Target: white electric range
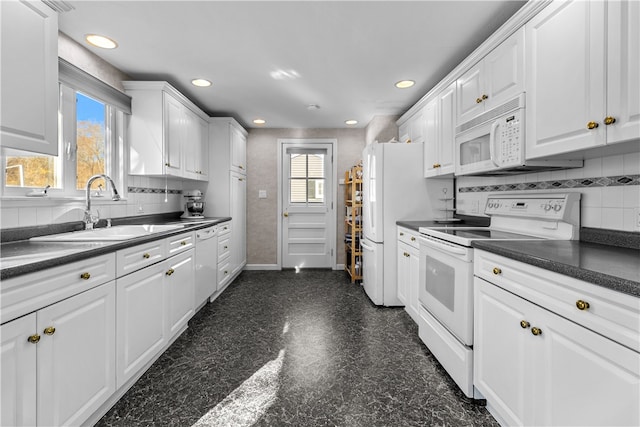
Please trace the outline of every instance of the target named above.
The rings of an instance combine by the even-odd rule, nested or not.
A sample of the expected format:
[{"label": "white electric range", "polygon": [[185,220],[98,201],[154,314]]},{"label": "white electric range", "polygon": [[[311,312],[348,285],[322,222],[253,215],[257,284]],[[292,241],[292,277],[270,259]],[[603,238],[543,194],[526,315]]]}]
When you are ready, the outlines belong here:
[{"label": "white electric range", "polygon": [[549,239],[570,240],[579,238],[580,214],[580,193],[537,193],[533,194],[511,193],[489,194],[484,213],[491,217],[491,225],[484,227],[469,226],[458,223],[419,228],[420,235],[419,240],[420,245],[419,334],[422,340],[468,397],[478,397],[473,388],[473,253],[472,242],[478,240],[504,241]]}]

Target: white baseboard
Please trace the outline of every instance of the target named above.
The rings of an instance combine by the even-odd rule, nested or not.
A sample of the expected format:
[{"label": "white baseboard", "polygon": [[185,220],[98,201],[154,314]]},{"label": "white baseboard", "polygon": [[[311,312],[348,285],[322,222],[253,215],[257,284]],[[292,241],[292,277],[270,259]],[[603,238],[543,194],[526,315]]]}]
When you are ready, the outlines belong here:
[{"label": "white baseboard", "polygon": [[244,270],[281,270],[281,268],[276,264],[247,264],[244,266]]}]

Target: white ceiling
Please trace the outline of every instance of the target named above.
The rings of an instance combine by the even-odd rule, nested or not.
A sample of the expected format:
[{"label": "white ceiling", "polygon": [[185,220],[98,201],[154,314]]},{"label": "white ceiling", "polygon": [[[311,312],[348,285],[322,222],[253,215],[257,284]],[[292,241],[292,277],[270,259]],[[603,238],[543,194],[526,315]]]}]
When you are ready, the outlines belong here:
[{"label": "white ceiling", "polygon": [[[68,1],[76,9],[60,15],[60,30],[136,80],[167,80],[211,116],[232,116],[248,127],[257,127],[251,122],[255,118],[264,118],[269,128],[342,128],[346,119],[356,119],[362,128],[376,115],[402,114],[418,100],[522,6],[525,1],[469,1],[98,1]],[[89,33],[103,34],[116,40],[120,46],[112,51],[87,46],[83,36]],[[189,83],[196,77],[210,79],[214,85],[208,88],[196,88]],[[394,83],[403,79],[416,80],[415,87],[402,90],[395,88]],[[279,71],[298,73],[298,79],[273,79],[272,73]],[[318,104],[320,108],[312,111],[307,109],[307,104]]]}]

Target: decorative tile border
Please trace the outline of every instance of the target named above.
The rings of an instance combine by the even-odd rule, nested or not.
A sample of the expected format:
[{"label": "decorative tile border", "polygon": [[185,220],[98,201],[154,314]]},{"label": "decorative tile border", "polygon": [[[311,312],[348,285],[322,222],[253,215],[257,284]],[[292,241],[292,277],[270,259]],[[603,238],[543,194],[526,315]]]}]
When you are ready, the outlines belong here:
[{"label": "decorative tile border", "polygon": [[161,194],[165,194],[165,192],[169,194],[183,194],[182,190],[173,189],[169,189],[165,190],[164,188],[154,188],[132,187],[128,187],[128,192],[131,193],[138,193]]},{"label": "decorative tile border", "polygon": [[550,190],[568,188],[581,188],[598,187],[621,186],[640,185],[640,175],[624,175],[617,176],[555,180],[532,182],[494,185],[461,187],[457,190],[461,193],[480,192],[512,191],[535,190]]}]

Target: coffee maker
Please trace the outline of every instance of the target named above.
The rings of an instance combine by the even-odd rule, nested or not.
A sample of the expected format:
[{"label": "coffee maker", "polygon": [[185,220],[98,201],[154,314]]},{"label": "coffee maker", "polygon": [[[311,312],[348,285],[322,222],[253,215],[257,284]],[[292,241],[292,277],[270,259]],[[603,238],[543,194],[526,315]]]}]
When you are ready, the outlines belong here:
[{"label": "coffee maker", "polygon": [[203,196],[201,190],[194,190],[185,192],[184,196],[186,200],[184,213],[181,216],[182,219],[200,219],[204,218],[203,214],[204,208],[204,201],[202,201]]}]

